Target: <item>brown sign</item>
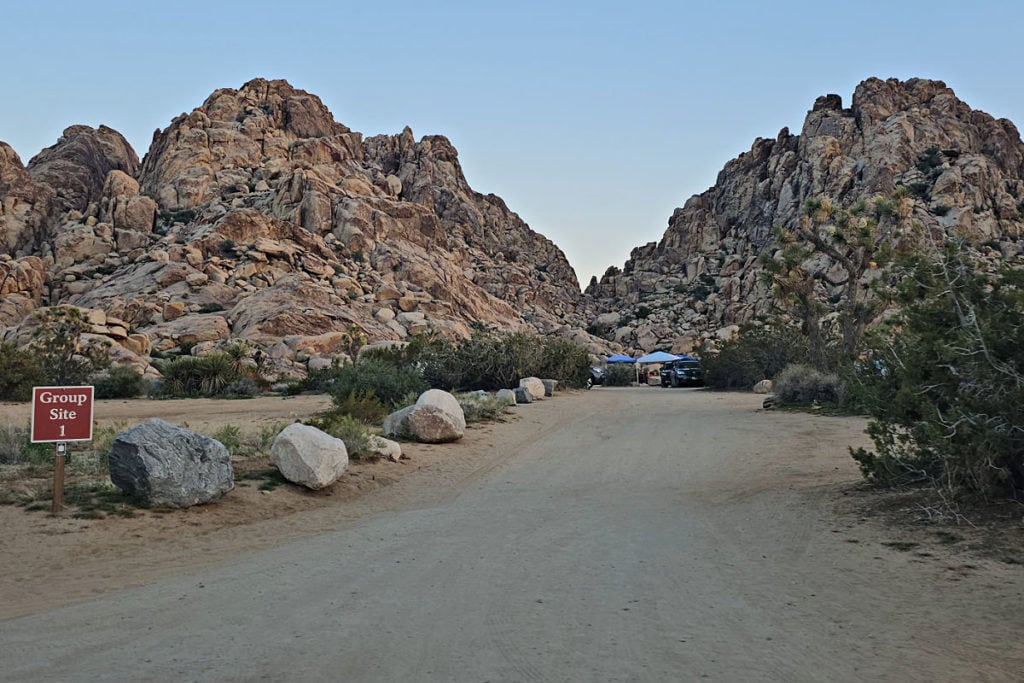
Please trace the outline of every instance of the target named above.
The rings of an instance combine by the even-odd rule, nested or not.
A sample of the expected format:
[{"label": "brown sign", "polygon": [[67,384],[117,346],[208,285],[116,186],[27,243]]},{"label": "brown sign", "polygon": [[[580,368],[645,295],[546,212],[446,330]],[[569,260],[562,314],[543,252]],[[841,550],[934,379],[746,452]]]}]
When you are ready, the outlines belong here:
[{"label": "brown sign", "polygon": [[48,442],[87,441],[92,440],[94,386],[65,386],[63,387],[33,387],[31,443]]}]

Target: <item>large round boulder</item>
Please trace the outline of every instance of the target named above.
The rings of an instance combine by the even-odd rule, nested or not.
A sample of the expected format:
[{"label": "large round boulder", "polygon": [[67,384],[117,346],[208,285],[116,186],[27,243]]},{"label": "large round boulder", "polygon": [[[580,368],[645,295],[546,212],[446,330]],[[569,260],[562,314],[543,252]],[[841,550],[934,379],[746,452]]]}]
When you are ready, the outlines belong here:
[{"label": "large round boulder", "polygon": [[109,451],[109,465],[111,481],[121,490],[145,504],[150,506],[184,508],[213,501],[234,488],[233,473],[229,452],[223,444],[213,439],[156,418],[150,418],[141,424],[118,434]]},{"label": "large round boulder", "polygon": [[425,443],[441,443],[454,441],[464,437],[466,425],[464,413],[456,398],[449,393],[441,390],[432,389],[422,393],[416,403],[393,413],[385,419],[383,427],[385,436],[410,439]]},{"label": "large round boulder", "polygon": [[315,490],[324,488],[334,483],[343,475],[349,464],[348,452],[344,442],[314,427],[297,423],[293,423],[280,432],[273,442],[271,449],[271,460],[278,468],[286,480]]}]

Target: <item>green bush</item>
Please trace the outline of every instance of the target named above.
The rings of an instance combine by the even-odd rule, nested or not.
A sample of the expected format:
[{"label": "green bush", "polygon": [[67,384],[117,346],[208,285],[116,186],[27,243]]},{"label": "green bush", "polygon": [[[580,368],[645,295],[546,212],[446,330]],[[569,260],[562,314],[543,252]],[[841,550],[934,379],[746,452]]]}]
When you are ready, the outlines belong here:
[{"label": "green bush", "polygon": [[328,368],[315,369],[308,371],[306,379],[302,383],[303,390],[319,393],[325,393],[330,392],[338,376],[346,366],[341,363],[336,357]]},{"label": "green bush", "polygon": [[774,326],[744,326],[737,337],[722,344],[717,353],[703,355],[701,359],[706,386],[716,389],[749,389],[762,379],[774,379],[788,364],[805,363],[810,356],[808,340],[799,331],[788,327]]},{"label": "green bush", "polygon": [[308,424],[319,429],[341,440],[345,443],[349,458],[353,460],[363,460],[373,458],[374,454],[371,449],[372,432],[366,424],[351,415],[342,413],[337,410],[331,410],[309,421]]},{"label": "green bush", "polygon": [[20,349],[10,342],[0,342],[0,400],[9,401],[30,401],[33,387],[47,384],[45,370],[39,355],[30,349]]},{"label": "green bush", "polygon": [[130,365],[119,364],[113,366],[105,373],[95,376],[92,380],[95,390],[95,398],[102,399],[135,398],[146,392],[146,383],[143,375]]},{"label": "green bush", "polygon": [[557,380],[561,386],[568,388],[580,388],[584,387],[589,376],[590,359],[586,349],[570,341],[553,337],[547,337],[542,340],[543,348],[540,366],[533,375],[541,378]]},{"label": "green bush", "polygon": [[499,335],[477,331],[471,338],[453,342],[443,338],[431,337],[414,340],[404,352],[406,359],[417,366],[430,386],[451,391],[493,390],[516,387],[521,378],[533,376],[558,380],[564,387],[577,388],[584,386],[588,375],[589,361],[586,350],[576,344],[554,337],[543,337],[519,333]]},{"label": "green bush", "polygon": [[604,386],[628,386],[636,381],[636,372],[633,364],[610,364],[605,369]]},{"label": "green bush", "polygon": [[261,389],[258,383],[253,379],[249,377],[243,377],[233,381],[226,385],[221,393],[226,397],[237,398],[251,398],[261,394]]},{"label": "green bush", "polygon": [[0,428],[0,464],[16,465],[24,463],[45,464],[52,460],[54,449],[51,444],[33,444],[30,440],[30,431],[28,427],[20,427],[9,423]]},{"label": "green bush", "polygon": [[242,448],[242,441],[240,429],[237,426],[228,424],[222,427],[212,434],[212,438],[220,442],[228,451],[232,455],[239,455]]},{"label": "green bush", "polygon": [[453,391],[493,390],[516,387],[521,378],[533,376],[558,380],[562,386],[569,388],[583,388],[588,377],[589,359],[585,349],[571,342],[555,337],[543,337],[518,333],[498,334],[478,330],[468,339],[453,341],[436,334],[414,335],[405,347],[369,350],[364,354],[362,363],[374,361],[403,367],[415,367],[430,387]]},{"label": "green bush", "polygon": [[777,398],[784,404],[798,405],[821,404],[838,404],[842,396],[842,385],[837,375],[828,373],[823,373],[809,366],[801,364],[794,364],[787,366],[773,381],[773,391]]},{"label": "green bush", "polygon": [[[376,396],[357,395],[354,391],[343,399],[339,397],[334,398],[334,412],[344,415],[348,415],[367,424],[380,424],[390,411]],[[404,399],[394,407],[405,407]]]},{"label": "green bush", "polygon": [[861,448],[851,453],[868,479],[886,485],[925,481],[945,490],[950,497],[1020,497],[1024,490],[1024,378],[1024,271],[1007,266],[991,276],[954,243],[949,243],[942,253],[918,260],[900,286],[901,315],[890,334],[877,336],[868,352],[869,362],[858,363],[857,373],[871,418],[867,429],[875,447],[874,453]]},{"label": "green bush", "polygon": [[421,393],[429,387],[417,370],[407,366],[399,366],[375,360],[364,361],[357,365],[339,367],[330,390],[335,405],[339,406],[353,397],[357,399],[376,398],[389,410],[401,407],[400,403],[409,392]]},{"label": "green bush", "polygon": [[503,401],[499,401],[493,396],[483,393],[469,392],[457,394],[456,398],[463,411],[467,424],[498,420],[508,412],[509,405]]}]

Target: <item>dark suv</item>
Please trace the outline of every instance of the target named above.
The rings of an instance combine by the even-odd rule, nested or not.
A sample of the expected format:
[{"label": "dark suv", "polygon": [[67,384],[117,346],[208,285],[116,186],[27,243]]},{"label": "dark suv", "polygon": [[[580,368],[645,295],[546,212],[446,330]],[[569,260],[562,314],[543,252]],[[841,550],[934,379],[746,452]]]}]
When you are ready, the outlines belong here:
[{"label": "dark suv", "polygon": [[666,362],[661,368],[660,373],[661,387],[667,387],[704,386],[703,372],[699,360],[689,357],[685,357],[678,360]]}]

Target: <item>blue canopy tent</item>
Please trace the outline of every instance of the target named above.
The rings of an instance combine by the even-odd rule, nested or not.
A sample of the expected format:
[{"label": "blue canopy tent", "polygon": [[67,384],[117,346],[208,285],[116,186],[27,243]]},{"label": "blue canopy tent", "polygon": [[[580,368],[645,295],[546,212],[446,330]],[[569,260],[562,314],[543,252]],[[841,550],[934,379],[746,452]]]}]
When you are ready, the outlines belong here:
[{"label": "blue canopy tent", "polygon": [[[645,355],[637,359],[636,362],[638,367],[645,364],[662,363],[679,359],[682,357],[661,351],[655,351],[655,352]],[[639,382],[639,370],[637,374]]]},{"label": "blue canopy tent", "polygon": [[682,357],[661,351],[657,351],[636,359],[637,364],[658,363],[662,363],[679,359]]},{"label": "blue canopy tent", "polygon": [[612,364],[621,363],[629,363],[631,364],[637,361],[631,357],[620,354],[616,354],[606,358],[606,363]]}]

